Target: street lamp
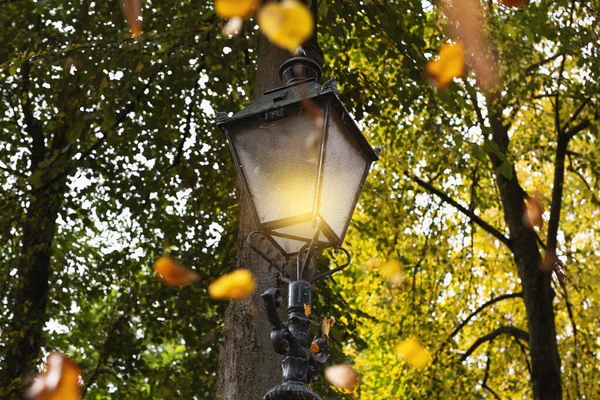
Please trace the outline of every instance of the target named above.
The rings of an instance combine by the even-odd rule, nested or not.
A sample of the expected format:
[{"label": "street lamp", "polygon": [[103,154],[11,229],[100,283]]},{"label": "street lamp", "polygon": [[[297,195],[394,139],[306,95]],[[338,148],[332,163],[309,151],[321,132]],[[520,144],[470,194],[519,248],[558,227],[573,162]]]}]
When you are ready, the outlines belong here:
[{"label": "street lamp", "polygon": [[[249,246],[279,272],[283,280],[289,283],[288,306],[288,324],[283,324],[276,311],[281,303],[281,292],[275,288],[268,289],[262,296],[269,321],[272,326],[271,339],[276,352],[285,356],[282,362],[284,384],[271,389],[265,396],[266,400],[291,399],[322,399],[305,385],[316,379],[318,371],[330,357],[327,344],[323,339],[316,339],[320,352],[309,353],[307,333],[310,323],[305,313],[305,306],[311,306],[311,284],[344,268],[350,263],[350,254],[341,247],[360,193],[372,163],[378,159],[378,151],[371,147],[339,99],[335,81],[331,80],[322,85],[318,83],[321,73],[320,66],[306,57],[295,57],[281,64],[279,74],[285,86],[268,91],[259,99],[231,117],[224,113],[217,113],[217,123],[226,135],[258,230],[249,234],[247,240]],[[326,248],[342,251],[347,257],[347,263],[304,281],[303,276],[316,250]],[[282,265],[271,259],[252,242],[256,236],[264,236],[283,258]],[[285,270],[288,260],[296,256],[296,275],[294,280]]]}]

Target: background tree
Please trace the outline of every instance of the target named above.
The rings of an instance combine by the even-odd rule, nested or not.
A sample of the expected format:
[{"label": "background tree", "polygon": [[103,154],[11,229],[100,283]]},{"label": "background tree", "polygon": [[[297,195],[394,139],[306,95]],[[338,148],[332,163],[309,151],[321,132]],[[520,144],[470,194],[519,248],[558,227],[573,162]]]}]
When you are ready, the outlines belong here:
[{"label": "background tree", "polygon": [[[355,258],[352,269],[321,288],[314,308],[339,319],[330,341],[361,374],[360,398],[428,397],[503,398],[562,398],[589,398],[596,397],[599,315],[596,305],[598,213],[598,6],[587,2],[537,1],[513,9],[496,2],[481,3],[483,27],[491,47],[475,53],[466,39],[468,73],[444,89],[432,88],[424,71],[445,41],[462,39],[453,11],[464,2],[376,1],[319,2],[319,41],[324,54],[324,77],[337,76],[344,99],[374,145],[385,145],[381,161],[374,167],[346,241]],[[0,212],[2,311],[0,318],[0,398],[15,398],[48,351],[61,350],[82,365],[85,398],[212,398],[216,392],[219,336],[227,347],[228,334],[221,335],[224,305],[209,300],[206,288],[214,278],[234,267],[239,208],[234,197],[235,173],[223,135],[216,130],[212,110],[235,111],[273,75],[253,77],[261,59],[274,67],[277,61],[256,51],[260,40],[251,18],[233,39],[222,38],[223,21],[214,15],[212,1],[143,3],[143,36],[132,40],[118,3],[55,1],[33,3],[1,1],[0,100]],[[151,263],[166,249],[200,275],[200,283],[174,290],[154,278]],[[433,355],[433,364],[425,370],[410,368],[394,351],[399,339],[417,336]],[[502,79],[495,88],[483,90],[475,62],[489,57]],[[523,223],[524,203],[532,204],[536,192],[546,227],[527,228]],[[256,331],[262,313],[248,314],[250,302],[232,302],[227,318],[246,312],[245,321]],[[387,281],[381,261],[397,262],[403,269],[403,283]],[[271,366],[272,349],[260,344],[254,358]],[[221,369],[239,365],[231,358],[222,358]],[[551,278],[551,270],[566,273],[566,279]],[[269,374],[259,385],[270,386],[275,377]],[[256,333],[255,342],[269,339]]]}]

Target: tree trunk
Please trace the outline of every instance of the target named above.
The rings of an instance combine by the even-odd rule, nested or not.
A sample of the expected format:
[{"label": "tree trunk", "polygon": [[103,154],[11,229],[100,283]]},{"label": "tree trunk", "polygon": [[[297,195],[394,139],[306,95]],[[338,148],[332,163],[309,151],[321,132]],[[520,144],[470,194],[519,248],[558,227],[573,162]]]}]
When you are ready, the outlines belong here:
[{"label": "tree trunk", "polygon": [[18,281],[13,298],[12,317],[7,334],[8,341],[0,374],[0,387],[8,392],[0,393],[2,399],[21,399],[26,377],[35,373],[43,341],[43,328],[46,322],[46,308],[48,303],[50,266],[53,241],[56,230],[56,221],[66,187],[65,182],[51,186],[32,197],[27,213],[22,223],[22,246],[18,272]]},{"label": "tree trunk", "polygon": [[[534,398],[538,400],[557,400],[562,399],[562,394],[560,372],[560,358],[558,350],[552,302],[554,297],[554,292],[551,286],[551,272],[546,272],[540,268],[542,261],[534,232],[523,225],[523,207],[526,194],[517,181],[516,173],[513,167],[511,180],[497,173],[497,183],[500,193],[506,222],[510,232],[511,245],[522,286],[528,324],[531,363],[532,369],[531,376]],[[507,129],[502,123],[502,115],[497,113],[490,116],[490,121],[493,131],[493,139],[503,153],[507,151],[509,141]],[[492,154],[490,158],[495,168],[499,167],[502,161]]]},{"label": "tree trunk", "polygon": [[[246,196],[238,180],[237,194],[240,213],[237,267],[249,269],[257,278],[257,289],[251,298],[231,301],[226,313],[221,338],[219,369],[216,398],[220,400],[259,400],[272,387],[281,383],[282,376],[280,363],[281,359],[273,350],[270,339],[270,328],[259,297],[267,288],[281,286],[282,294],[287,297],[287,286],[279,284],[276,271],[271,267],[250,248],[246,244],[246,236],[256,228]],[[261,35],[259,44],[258,65],[253,95],[254,100],[260,98],[265,91],[282,85],[279,79],[278,70],[281,63],[290,57],[289,53],[274,47]],[[261,250],[273,258],[277,255],[270,244],[264,240],[260,245]]]}]

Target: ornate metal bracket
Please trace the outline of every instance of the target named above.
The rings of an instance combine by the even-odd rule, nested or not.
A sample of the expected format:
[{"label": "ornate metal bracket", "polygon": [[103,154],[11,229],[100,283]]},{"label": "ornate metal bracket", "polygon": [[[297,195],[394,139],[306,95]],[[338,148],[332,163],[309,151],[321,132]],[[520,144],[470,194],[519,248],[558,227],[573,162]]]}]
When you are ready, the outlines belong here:
[{"label": "ornate metal bracket", "polygon": [[305,306],[310,306],[312,292],[310,284],[302,280],[289,282],[288,310],[288,323],[284,324],[281,320],[277,311],[281,303],[281,294],[279,289],[271,288],[265,291],[262,296],[268,319],[272,327],[271,334],[271,341],[276,352],[284,356],[282,363],[283,377],[283,383],[267,392],[264,398],[266,400],[322,400],[318,395],[308,388],[307,384],[318,379],[318,372],[329,359],[330,355],[327,343],[324,339],[316,339],[313,343],[317,344],[319,348],[318,353],[310,353],[308,345],[308,338],[307,333],[310,325],[310,321],[305,314]]},{"label": "ornate metal bracket", "polygon": [[[268,320],[272,328],[270,336],[273,347],[278,354],[283,355],[282,365],[283,375],[283,383],[269,390],[263,400],[321,400],[320,396],[313,392],[307,385],[318,379],[319,371],[331,357],[326,339],[318,338],[313,341],[314,347],[308,345],[308,332],[310,325],[310,321],[305,312],[306,307],[312,306],[312,293],[311,284],[347,267],[351,261],[351,257],[348,251],[342,248],[334,250],[343,252],[347,258],[346,264],[338,265],[333,269],[315,276],[307,281],[302,278],[312,259],[317,245],[320,232],[320,221],[317,217],[315,223],[315,232],[312,240],[300,249],[297,255],[296,280],[292,280],[284,269],[288,259],[284,253],[284,262],[281,266],[267,256],[263,251],[253,244],[252,239],[255,235],[261,235],[269,240],[269,232],[255,231],[248,235],[247,243],[260,257],[264,259],[281,274],[283,280],[288,281],[288,320],[285,324],[279,316],[278,309],[282,303],[282,296],[280,290],[276,288],[267,289],[261,296],[266,310]],[[309,349],[318,347],[318,351],[311,353]]]}]

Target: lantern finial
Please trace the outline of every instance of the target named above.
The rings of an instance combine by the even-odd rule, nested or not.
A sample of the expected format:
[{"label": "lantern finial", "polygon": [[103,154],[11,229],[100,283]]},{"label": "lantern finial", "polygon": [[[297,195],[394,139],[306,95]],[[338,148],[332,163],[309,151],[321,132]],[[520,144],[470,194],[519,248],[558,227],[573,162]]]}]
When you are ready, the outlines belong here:
[{"label": "lantern finial", "polygon": [[280,78],[285,85],[290,85],[301,81],[310,80],[318,81],[321,76],[321,68],[317,63],[308,57],[298,56],[299,57],[294,57],[286,61],[280,66],[279,73]]}]

